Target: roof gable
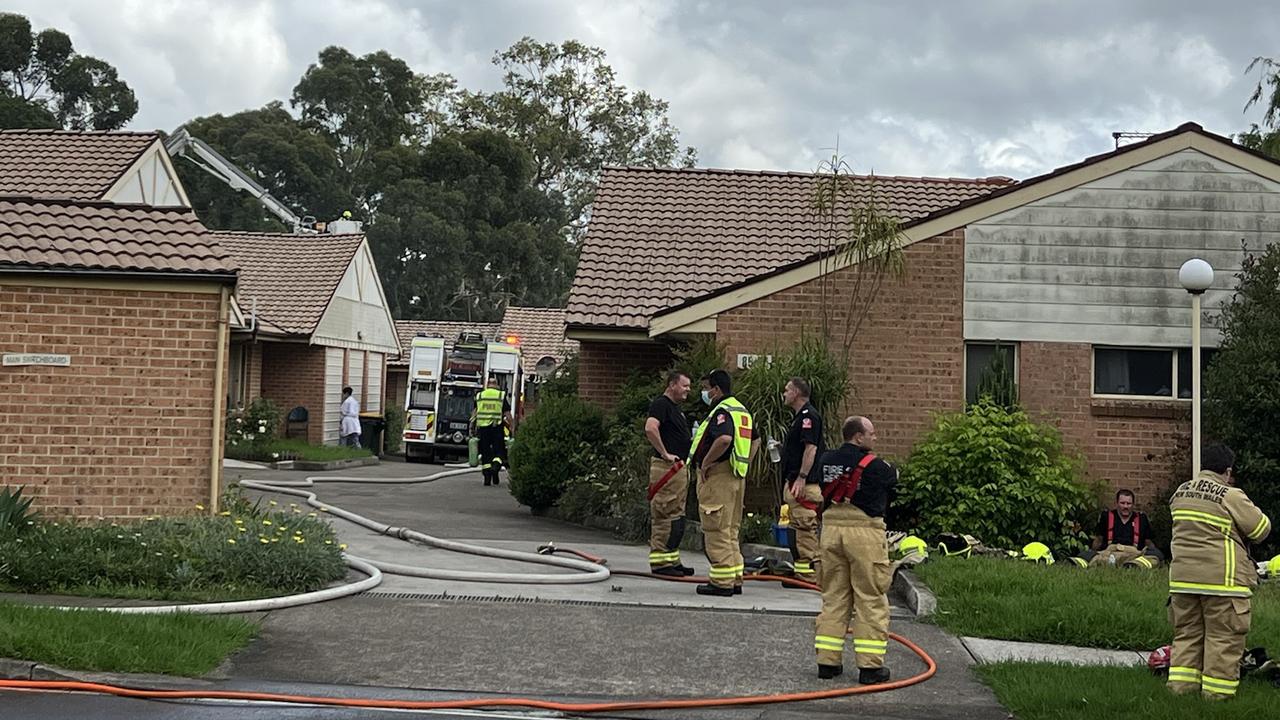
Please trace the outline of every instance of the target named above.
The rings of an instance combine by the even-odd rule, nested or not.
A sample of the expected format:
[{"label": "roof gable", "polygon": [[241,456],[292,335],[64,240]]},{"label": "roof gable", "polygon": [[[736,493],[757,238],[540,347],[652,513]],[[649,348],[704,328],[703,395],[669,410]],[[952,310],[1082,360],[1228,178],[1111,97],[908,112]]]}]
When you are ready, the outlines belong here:
[{"label": "roof gable", "polygon": [[[689,300],[734,285],[812,256],[819,247],[819,227],[810,205],[819,175],[798,173],[631,168],[605,168],[602,175],[568,303],[566,321],[573,326],[646,329],[653,315]],[[862,176],[854,182],[888,212],[907,222],[974,197],[986,195],[1013,182],[1007,178],[957,179]]]},{"label": "roof gable", "polygon": [[[1167,132],[1155,135],[1142,142],[1132,144],[967,200],[903,224],[904,245],[910,245],[956,229],[1008,210],[1187,149],[1192,148],[1268,179],[1280,181],[1280,163],[1262,154],[1239,146],[1226,137],[1207,132],[1199,125],[1188,123]],[[743,304],[811,280],[826,272],[833,272],[848,266],[847,261],[824,254],[812,254],[805,258],[659,311],[649,324],[648,335],[656,336],[677,330]]]},{"label": "roof gable", "polygon": [[364,240],[364,234],[306,234],[227,232],[219,231],[214,234],[218,243],[224,247],[240,266],[241,272],[236,294],[241,308],[247,313],[255,313],[259,319],[284,333],[310,336],[315,330]]},{"label": "roof gable", "polygon": [[160,135],[154,132],[92,132],[49,130],[0,130],[0,195],[7,195],[49,199],[58,198],[88,201],[104,200],[118,180],[128,172],[149,148],[160,148]]}]

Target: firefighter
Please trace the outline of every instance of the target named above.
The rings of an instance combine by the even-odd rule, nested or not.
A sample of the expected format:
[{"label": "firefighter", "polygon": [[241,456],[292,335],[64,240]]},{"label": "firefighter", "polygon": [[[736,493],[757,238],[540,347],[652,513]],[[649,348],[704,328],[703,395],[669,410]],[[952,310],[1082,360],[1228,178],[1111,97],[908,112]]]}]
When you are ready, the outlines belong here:
[{"label": "firefighter", "polygon": [[801,377],[791,377],[786,384],[781,398],[795,413],[782,450],[783,496],[788,508],[790,520],[788,538],[796,578],[817,584],[819,577],[817,567],[819,560],[818,515],[822,500],[819,484],[818,459],[823,450],[823,424],[821,415],[810,403],[811,385]]},{"label": "firefighter", "polygon": [[1147,515],[1134,509],[1135,494],[1126,488],[1116,492],[1116,507],[1101,514],[1095,531],[1090,552],[1081,556],[1091,566],[1113,565],[1153,569],[1161,564],[1161,556],[1152,539],[1151,527]]},{"label": "firefighter", "polygon": [[1204,698],[1218,700],[1233,697],[1239,684],[1239,667],[1250,622],[1252,590],[1259,581],[1245,542],[1261,542],[1271,531],[1271,520],[1256,507],[1241,489],[1234,487],[1234,453],[1222,444],[1204,448],[1200,472],[1195,478],[1180,485],[1169,502],[1174,526],[1171,548],[1169,618],[1174,628],[1167,688],[1178,695],[1199,690]]},{"label": "firefighter", "polygon": [[702,400],[713,409],[693,434],[690,461],[698,473],[696,486],[706,554],[711,566],[708,583],[697,585],[696,592],[701,595],[730,596],[742,593],[744,563],[739,543],[747,469],[759,441],[753,439],[751,414],[731,394],[731,378],[724,369],[716,369],[703,378]]},{"label": "firefighter", "polygon": [[496,378],[491,375],[487,379],[486,386],[476,397],[476,403],[471,422],[473,429],[478,438],[479,461],[483,471],[484,486],[499,486],[499,471],[506,462],[505,430],[511,425],[511,408],[503,392],[499,390]]},{"label": "firefighter", "polygon": [[843,446],[824,454],[820,462],[821,489],[825,507],[821,537],[822,585],[822,608],[816,620],[815,644],[819,679],[831,679],[843,673],[843,653],[851,615],[853,647],[861,685],[888,682],[891,670],[884,666],[888,635],[889,609],[887,594],[894,572],[888,556],[885,515],[898,478],[895,469],[872,453],[877,437],[873,422],[862,416],[847,417],[842,426]]},{"label": "firefighter", "polygon": [[648,493],[651,518],[651,531],[649,561],[652,574],[680,577],[692,575],[694,570],[681,564],[679,546],[684,532],[688,477],[684,467],[691,445],[689,424],[679,405],[687,398],[690,388],[690,377],[679,369],[667,374],[665,390],[650,403],[645,426],[645,435],[652,447]]}]

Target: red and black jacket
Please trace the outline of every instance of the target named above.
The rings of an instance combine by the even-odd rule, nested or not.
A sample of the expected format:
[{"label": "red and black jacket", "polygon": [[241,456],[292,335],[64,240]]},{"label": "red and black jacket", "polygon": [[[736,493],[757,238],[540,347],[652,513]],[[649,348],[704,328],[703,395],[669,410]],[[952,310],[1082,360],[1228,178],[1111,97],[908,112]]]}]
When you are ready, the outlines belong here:
[{"label": "red and black jacket", "polygon": [[821,485],[826,506],[840,502],[847,502],[858,508],[871,517],[884,517],[895,490],[897,475],[890,465],[865,449],[847,442],[840,447],[822,455],[819,461]]}]

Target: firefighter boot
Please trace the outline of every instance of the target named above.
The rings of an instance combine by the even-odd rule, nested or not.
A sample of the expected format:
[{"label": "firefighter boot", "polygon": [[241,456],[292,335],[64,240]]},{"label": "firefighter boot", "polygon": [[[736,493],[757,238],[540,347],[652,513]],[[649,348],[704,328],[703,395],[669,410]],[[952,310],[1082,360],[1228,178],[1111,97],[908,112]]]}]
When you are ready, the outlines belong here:
[{"label": "firefighter boot", "polygon": [[891,674],[889,668],[882,666],[875,668],[860,668],[859,673],[859,684],[865,685],[886,683],[890,680]]},{"label": "firefighter boot", "polygon": [[832,679],[840,676],[843,672],[843,667],[840,665],[828,665],[818,664],[818,675],[819,679]]}]

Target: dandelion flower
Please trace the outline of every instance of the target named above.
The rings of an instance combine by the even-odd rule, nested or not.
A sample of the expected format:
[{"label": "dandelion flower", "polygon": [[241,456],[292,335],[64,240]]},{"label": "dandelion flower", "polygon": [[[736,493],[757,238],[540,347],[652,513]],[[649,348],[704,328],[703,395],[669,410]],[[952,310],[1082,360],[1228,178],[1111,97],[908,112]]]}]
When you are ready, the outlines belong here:
[{"label": "dandelion flower", "polygon": [[277,501],[273,500],[270,500],[269,503],[270,506],[274,507],[278,505]]},{"label": "dandelion flower", "polygon": [[196,509],[201,511],[205,510],[205,506],[202,504],[197,503],[195,506]]},{"label": "dandelion flower", "polygon": [[226,543],[234,545],[238,542],[233,538],[228,538]]},{"label": "dandelion flower", "polygon": [[346,550],[348,546],[344,543],[339,545],[340,550]]},{"label": "dandelion flower", "polygon": [[264,537],[260,537],[259,540],[261,544],[267,544],[271,541]]},{"label": "dandelion flower", "polygon": [[230,511],[225,510],[221,512],[220,511],[219,515],[224,517],[228,517],[231,515]]},{"label": "dandelion flower", "polygon": [[265,518],[262,522],[263,525],[270,526],[273,524],[271,520]]},{"label": "dandelion flower", "polygon": [[326,540],[325,539],[324,544],[329,545],[333,544],[331,540]]}]

